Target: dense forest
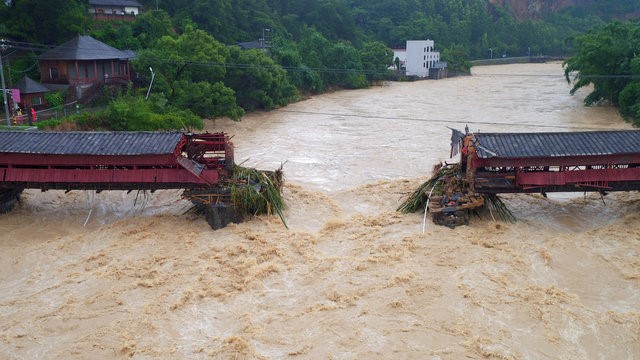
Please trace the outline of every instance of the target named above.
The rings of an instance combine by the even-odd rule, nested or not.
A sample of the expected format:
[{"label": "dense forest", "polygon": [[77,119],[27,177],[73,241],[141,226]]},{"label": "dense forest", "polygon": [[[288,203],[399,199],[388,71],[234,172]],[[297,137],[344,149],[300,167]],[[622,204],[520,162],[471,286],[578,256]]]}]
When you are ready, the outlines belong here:
[{"label": "dense forest", "polygon": [[[406,40],[433,39],[444,60],[449,62],[451,71],[469,71],[469,60],[487,58],[493,55],[509,56],[545,55],[569,57],[584,47],[584,33],[604,27],[614,19],[640,12],[640,3],[626,0],[590,1],[581,7],[568,7],[540,16],[517,20],[511,8],[498,6],[487,0],[306,0],[140,0],[145,10],[131,22],[111,22],[97,21],[88,16],[88,0],[12,0],[0,5],[0,33],[2,37],[28,44],[34,57],[38,50],[64,42],[78,34],[86,34],[119,49],[133,49],[138,53],[133,66],[143,77],[142,82],[148,83],[149,67],[153,67],[157,76],[151,101],[142,104],[134,89],[112,103],[104,124],[121,123],[123,128],[147,127],[146,120],[134,127],[122,118],[145,118],[139,111],[159,113],[159,128],[176,127],[176,118],[191,119],[182,126],[198,126],[198,119],[222,116],[240,119],[245,111],[275,108],[296,100],[305,94],[318,93],[334,88],[360,88],[392,75],[388,69],[393,63],[392,48],[404,47]],[[32,60],[27,57],[13,63],[12,71],[37,77]],[[267,45],[269,49],[240,50],[236,43],[257,40]],[[580,71],[579,65],[573,64],[571,70]],[[95,125],[99,120],[83,119]]]}]

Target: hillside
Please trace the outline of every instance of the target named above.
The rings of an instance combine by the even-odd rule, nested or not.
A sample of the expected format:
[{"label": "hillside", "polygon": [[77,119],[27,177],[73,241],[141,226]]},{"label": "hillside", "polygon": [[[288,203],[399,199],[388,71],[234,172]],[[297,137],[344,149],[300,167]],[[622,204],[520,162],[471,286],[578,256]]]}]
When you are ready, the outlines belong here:
[{"label": "hillside", "polygon": [[596,15],[604,19],[628,19],[640,16],[640,2],[625,0],[609,0],[605,1],[591,0],[489,0],[490,5],[489,10],[495,12],[497,7],[503,8],[510,14],[519,20],[536,19],[545,19],[550,15],[565,10],[577,15],[586,14]]}]

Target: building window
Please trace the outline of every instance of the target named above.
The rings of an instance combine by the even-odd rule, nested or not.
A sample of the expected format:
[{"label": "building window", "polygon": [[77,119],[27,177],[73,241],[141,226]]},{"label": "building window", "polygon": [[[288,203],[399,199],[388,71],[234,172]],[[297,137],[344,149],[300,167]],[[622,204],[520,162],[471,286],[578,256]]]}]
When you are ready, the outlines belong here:
[{"label": "building window", "polygon": [[57,80],[58,78],[58,72],[57,68],[53,67],[52,66],[49,70],[50,75],[49,73],[51,79],[53,80]]},{"label": "building window", "polygon": [[37,96],[32,98],[32,105],[42,105],[42,98],[39,96]]}]

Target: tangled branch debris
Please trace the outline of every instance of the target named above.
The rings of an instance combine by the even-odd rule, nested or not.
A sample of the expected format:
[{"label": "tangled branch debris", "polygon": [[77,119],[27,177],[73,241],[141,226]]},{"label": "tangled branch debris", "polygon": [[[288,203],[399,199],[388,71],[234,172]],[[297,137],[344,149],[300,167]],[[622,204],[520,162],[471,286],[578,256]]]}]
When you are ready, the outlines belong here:
[{"label": "tangled branch debris", "polygon": [[245,214],[256,215],[264,214],[269,215],[276,213],[279,217],[284,225],[288,228],[284,219],[283,212],[285,205],[281,192],[283,181],[283,176],[282,167],[274,171],[264,171],[235,165],[233,173],[234,182],[231,182],[231,203]]}]

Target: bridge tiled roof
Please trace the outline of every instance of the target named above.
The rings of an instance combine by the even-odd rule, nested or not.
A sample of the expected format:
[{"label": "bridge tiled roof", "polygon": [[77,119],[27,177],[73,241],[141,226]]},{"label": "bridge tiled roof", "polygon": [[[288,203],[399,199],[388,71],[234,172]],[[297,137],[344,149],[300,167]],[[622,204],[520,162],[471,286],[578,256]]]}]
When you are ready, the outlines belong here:
[{"label": "bridge tiled roof", "polygon": [[640,154],[640,130],[623,130],[619,131],[558,132],[538,133],[476,133],[477,147],[477,153],[480,158],[516,158],[549,157],[589,156],[600,155],[633,154]]},{"label": "bridge tiled roof", "polygon": [[55,132],[33,131],[0,131],[0,154],[5,153],[71,155],[157,155],[173,154],[183,135],[179,132]]}]

